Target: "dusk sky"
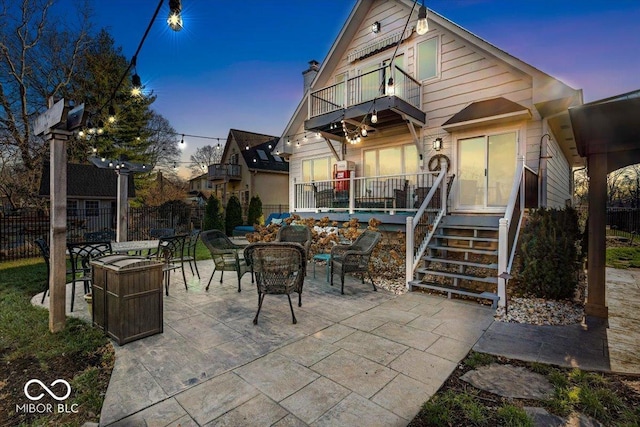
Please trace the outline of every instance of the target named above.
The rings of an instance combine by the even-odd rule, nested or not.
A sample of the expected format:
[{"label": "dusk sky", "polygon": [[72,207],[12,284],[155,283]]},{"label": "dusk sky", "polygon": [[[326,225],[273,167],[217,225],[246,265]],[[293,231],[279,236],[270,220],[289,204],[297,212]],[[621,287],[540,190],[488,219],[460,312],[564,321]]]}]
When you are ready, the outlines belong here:
[{"label": "dusk sky", "polygon": [[[356,1],[352,0],[182,0],[184,29],[176,34],[167,28],[168,1],[166,1],[138,57],[137,70],[147,88],[158,96],[153,108],[168,119],[178,133],[225,138],[230,128],[280,136],[302,96],[302,73],[311,59],[323,61]],[[640,89],[640,0],[427,0],[427,7],[514,56],[576,88],[582,88],[586,102]],[[158,4],[158,0],[93,0],[95,28],[107,27],[127,58],[131,59]],[[187,147],[182,160],[186,162],[194,148],[218,143],[207,139],[185,138]],[[72,0],[63,0],[58,7],[69,4]]]}]

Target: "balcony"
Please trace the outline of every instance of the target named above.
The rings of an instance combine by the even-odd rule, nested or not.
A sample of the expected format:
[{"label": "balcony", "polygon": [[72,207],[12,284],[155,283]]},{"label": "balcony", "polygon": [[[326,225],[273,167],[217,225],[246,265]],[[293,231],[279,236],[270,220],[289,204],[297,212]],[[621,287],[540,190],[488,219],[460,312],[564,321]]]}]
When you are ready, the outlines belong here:
[{"label": "balcony", "polygon": [[[426,115],[421,109],[421,84],[398,67],[394,67],[393,72],[387,66],[327,87],[311,92],[308,105],[308,119],[305,123],[305,129],[312,131],[332,134],[340,137],[344,136],[341,121],[358,125],[364,122],[369,132],[403,124],[409,121],[421,126],[426,124]],[[365,122],[365,116],[370,115],[374,109],[377,113],[378,121],[374,125],[368,118]],[[392,79],[393,85],[388,85],[390,76]]]},{"label": "balcony", "polygon": [[241,170],[241,165],[237,164],[213,164],[208,166],[208,181],[239,181],[242,179]]}]

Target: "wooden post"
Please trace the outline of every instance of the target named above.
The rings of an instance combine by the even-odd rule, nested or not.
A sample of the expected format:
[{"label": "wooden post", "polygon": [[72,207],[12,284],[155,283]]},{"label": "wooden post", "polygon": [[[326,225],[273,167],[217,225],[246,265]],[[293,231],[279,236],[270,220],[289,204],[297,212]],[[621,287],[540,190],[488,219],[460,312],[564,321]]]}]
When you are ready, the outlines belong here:
[{"label": "wooden post", "polygon": [[129,170],[120,168],[117,172],[118,176],[117,199],[117,241],[122,242],[127,241],[128,225],[128,183],[130,172]]},{"label": "wooden post", "polygon": [[602,318],[608,318],[608,309],[606,299],[606,275],[605,271],[606,257],[606,220],[605,209],[607,198],[607,173],[608,169],[607,154],[591,154],[588,158],[589,177],[588,238],[588,250],[587,301],[585,305],[585,314]]},{"label": "wooden post", "polygon": [[67,221],[67,157],[66,142],[73,133],[64,130],[50,129],[44,136],[50,141],[50,265],[51,271],[49,285],[50,294],[49,307],[49,328],[51,332],[58,332],[64,329],[66,318],[66,243]]}]

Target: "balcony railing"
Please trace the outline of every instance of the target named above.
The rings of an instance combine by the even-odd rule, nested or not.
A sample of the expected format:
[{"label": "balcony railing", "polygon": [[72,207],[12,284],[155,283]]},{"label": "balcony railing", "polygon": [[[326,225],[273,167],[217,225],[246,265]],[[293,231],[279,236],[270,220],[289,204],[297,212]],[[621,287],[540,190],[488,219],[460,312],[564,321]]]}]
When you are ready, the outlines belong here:
[{"label": "balcony railing", "polygon": [[[380,97],[389,96],[397,96],[416,108],[420,109],[421,84],[395,65],[392,70],[386,66],[347,80],[346,83],[342,82],[314,91],[310,94],[309,111],[309,118],[315,117],[345,108],[368,102]],[[389,78],[392,78],[393,85],[389,85]]]},{"label": "balcony railing", "polygon": [[365,177],[352,177],[344,179],[336,179],[297,183],[295,185],[295,191],[294,212],[346,212],[353,213],[361,211],[374,212],[383,212],[391,214],[401,211],[416,212],[434,182],[437,172],[375,176]]},{"label": "balcony railing", "polygon": [[232,180],[236,179],[239,180],[242,178],[241,173],[241,166],[238,164],[213,164],[209,165],[208,172],[208,179],[212,181],[221,180]]}]

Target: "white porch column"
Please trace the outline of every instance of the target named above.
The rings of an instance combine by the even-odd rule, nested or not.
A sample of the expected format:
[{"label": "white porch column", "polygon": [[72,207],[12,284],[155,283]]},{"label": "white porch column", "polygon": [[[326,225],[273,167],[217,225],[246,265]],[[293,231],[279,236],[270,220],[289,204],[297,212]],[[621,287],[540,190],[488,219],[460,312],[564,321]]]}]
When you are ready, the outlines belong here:
[{"label": "white porch column", "polygon": [[[501,274],[507,271],[507,266],[509,254],[508,253],[508,242],[509,220],[505,218],[501,218],[499,221],[499,231],[498,254],[498,273]],[[498,293],[499,299],[498,304],[501,308],[506,306],[506,279],[498,277]]]},{"label": "white porch column", "polygon": [[406,270],[405,272],[406,280],[406,284],[407,290],[411,291],[411,287],[409,283],[413,278],[413,262],[414,244],[413,221],[413,217],[409,216],[406,219],[406,236],[405,265]]}]

